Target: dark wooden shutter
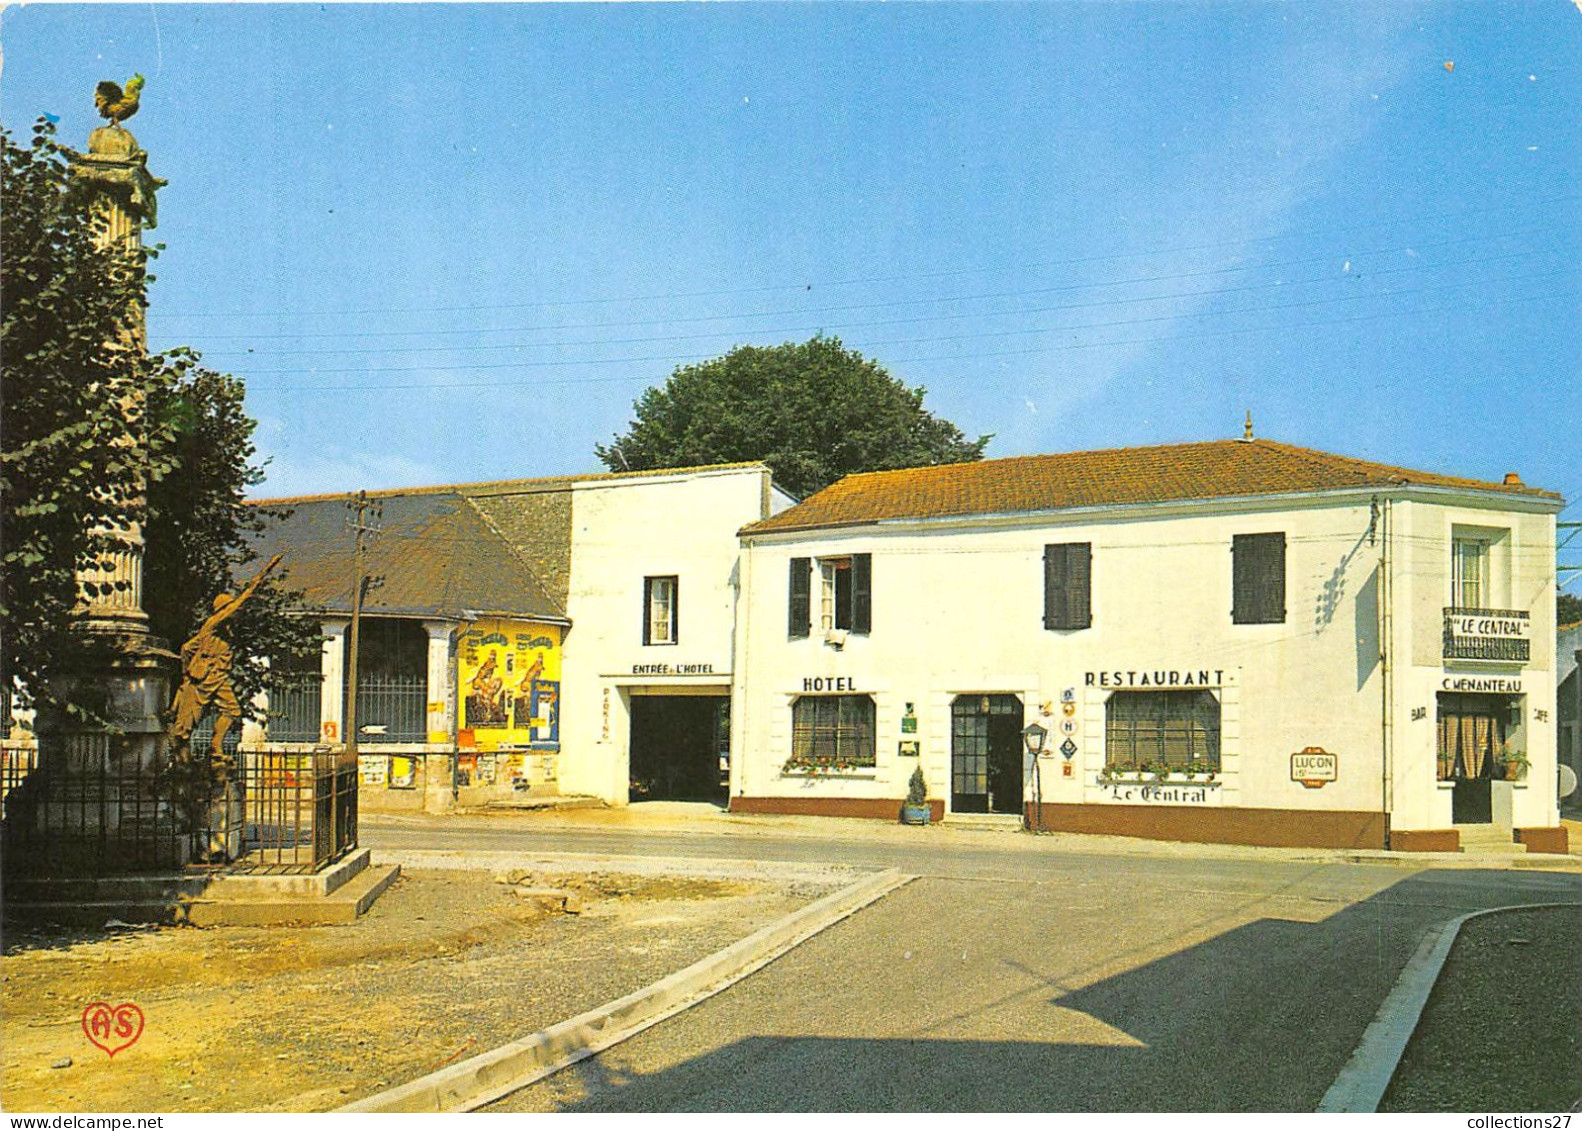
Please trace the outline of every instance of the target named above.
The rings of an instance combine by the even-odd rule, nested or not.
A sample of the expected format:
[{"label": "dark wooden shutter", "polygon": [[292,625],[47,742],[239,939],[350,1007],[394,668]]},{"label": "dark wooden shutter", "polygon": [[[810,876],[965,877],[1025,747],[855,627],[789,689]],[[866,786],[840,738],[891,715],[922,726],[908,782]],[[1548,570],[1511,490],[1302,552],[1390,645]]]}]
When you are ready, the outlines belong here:
[{"label": "dark wooden shutter", "polygon": [[652,643],[651,632],[652,590],[653,578],[645,577],[643,582],[642,597],[642,643],[646,646]]},{"label": "dark wooden shutter", "polygon": [[811,624],[811,558],[800,557],[791,559],[789,573],[789,589],[788,636],[792,638],[804,638],[809,636]]},{"label": "dark wooden shutter", "polygon": [[671,579],[670,644],[679,644],[679,575]]},{"label": "dark wooden shutter", "polygon": [[1239,624],[1282,623],[1285,619],[1285,536],[1283,532],[1233,536],[1233,622]]},{"label": "dark wooden shutter", "polygon": [[1044,626],[1047,630],[1060,628],[1064,620],[1065,591],[1063,581],[1064,573],[1065,547],[1061,545],[1046,545],[1044,552]]},{"label": "dark wooden shutter", "polygon": [[1044,627],[1051,630],[1080,629],[1091,627],[1091,543],[1086,543],[1046,545],[1044,559]]},{"label": "dark wooden shutter", "polygon": [[872,596],[871,555],[864,553],[852,555],[852,632],[858,634],[869,634],[871,630]]}]

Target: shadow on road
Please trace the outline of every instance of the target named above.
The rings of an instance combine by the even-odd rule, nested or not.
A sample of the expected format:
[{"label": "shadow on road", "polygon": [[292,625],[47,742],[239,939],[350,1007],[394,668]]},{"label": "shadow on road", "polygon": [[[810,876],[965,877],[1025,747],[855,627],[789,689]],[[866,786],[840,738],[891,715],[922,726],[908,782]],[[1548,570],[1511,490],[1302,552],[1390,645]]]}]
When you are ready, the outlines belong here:
[{"label": "shadow on road", "polygon": [[[1096,947],[1089,963],[1044,959],[1035,942],[1059,926],[1060,908],[1039,908],[1002,947],[986,946],[953,986],[939,965],[919,960],[898,977],[893,952],[862,962],[831,961],[830,956],[860,950],[837,932],[897,932],[881,904],[816,940],[827,954],[808,946],[691,1012],[548,1082],[562,1111],[1313,1111],[1340,1071],[1427,927],[1475,908],[1534,902],[1582,902],[1582,880],[1469,870],[1415,874],[1316,922],[1268,917],[1231,927],[1205,941],[1081,985],[1090,970],[1110,969],[1125,954]],[[951,925],[938,924],[939,950],[962,946]],[[1512,1034],[1504,1055],[1519,1056],[1520,1034]],[[683,1060],[686,1048],[717,1046]],[[798,994],[829,1002],[811,1008]]]}]

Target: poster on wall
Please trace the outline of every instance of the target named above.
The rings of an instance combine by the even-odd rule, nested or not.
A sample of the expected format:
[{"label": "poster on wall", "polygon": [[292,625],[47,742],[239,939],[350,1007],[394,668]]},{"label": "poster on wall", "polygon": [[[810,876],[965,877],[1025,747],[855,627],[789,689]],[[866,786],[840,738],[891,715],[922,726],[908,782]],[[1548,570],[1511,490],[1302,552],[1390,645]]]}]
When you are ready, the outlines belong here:
[{"label": "poster on wall", "polygon": [[458,686],[462,709],[461,729],[471,731],[478,750],[531,746],[542,749],[558,749],[561,629],[557,626],[499,619],[474,621],[460,637],[458,649]]},{"label": "poster on wall", "polygon": [[489,753],[481,753],[476,756],[476,783],[482,785],[491,785],[495,783],[497,778],[496,755]]},{"label": "poster on wall", "polygon": [[362,785],[385,785],[388,775],[388,755],[362,755],[358,757],[359,773]]},{"label": "poster on wall", "polygon": [[459,787],[465,787],[473,785],[477,764],[477,754],[462,753],[457,755],[457,763],[455,775],[455,784]]},{"label": "poster on wall", "polygon": [[394,755],[390,756],[389,779],[388,784],[390,788],[399,789],[408,789],[415,788],[417,767],[417,758]]}]

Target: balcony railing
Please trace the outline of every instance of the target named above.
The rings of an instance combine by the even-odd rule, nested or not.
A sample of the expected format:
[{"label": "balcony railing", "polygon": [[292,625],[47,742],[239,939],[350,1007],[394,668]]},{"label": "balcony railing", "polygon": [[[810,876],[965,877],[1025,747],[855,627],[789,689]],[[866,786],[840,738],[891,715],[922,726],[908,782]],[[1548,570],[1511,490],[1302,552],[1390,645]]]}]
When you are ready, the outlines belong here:
[{"label": "balcony railing", "polygon": [[1500,609],[1482,609],[1452,606],[1444,608],[1444,659],[1487,660],[1526,664],[1530,659],[1531,635],[1530,615],[1527,611]]}]

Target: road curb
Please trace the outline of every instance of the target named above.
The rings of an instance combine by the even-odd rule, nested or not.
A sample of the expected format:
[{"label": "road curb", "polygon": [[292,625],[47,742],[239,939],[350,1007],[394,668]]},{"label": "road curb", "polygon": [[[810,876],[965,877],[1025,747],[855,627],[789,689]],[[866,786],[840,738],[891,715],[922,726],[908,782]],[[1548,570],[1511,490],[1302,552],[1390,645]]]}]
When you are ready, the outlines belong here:
[{"label": "road curb", "polygon": [[815,935],[915,878],[891,869],[864,878],[643,989],[554,1026],[404,1084],[336,1109],[344,1113],[387,1112],[449,1112],[474,1110],[613,1045],[717,993]]},{"label": "road curb", "polygon": [[1455,941],[1465,923],[1476,918],[1510,912],[1552,908],[1575,908],[1576,903],[1545,903],[1503,907],[1468,913],[1429,928],[1372,1022],[1368,1026],[1354,1052],[1315,1110],[1320,1113],[1374,1113],[1387,1091]]}]

